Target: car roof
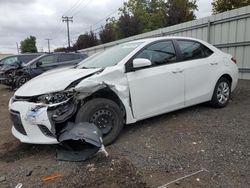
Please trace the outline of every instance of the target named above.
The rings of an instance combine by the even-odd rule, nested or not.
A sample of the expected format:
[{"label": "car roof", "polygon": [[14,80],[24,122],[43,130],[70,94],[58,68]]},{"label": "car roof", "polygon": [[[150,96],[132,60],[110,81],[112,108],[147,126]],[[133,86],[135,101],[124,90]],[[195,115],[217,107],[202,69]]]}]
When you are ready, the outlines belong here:
[{"label": "car roof", "polygon": [[189,37],[173,36],[169,36],[165,37],[155,37],[142,39],[131,41],[124,44],[132,44],[137,42],[141,42],[145,44],[145,43],[148,44],[152,42],[163,40],[175,40],[173,39],[179,40],[177,39],[188,40],[195,41],[201,43],[207,47],[208,47],[213,51],[218,52],[216,53],[221,53],[221,51],[212,45],[205,41],[195,38]]},{"label": "car roof", "polygon": [[197,41],[201,41],[201,40],[194,38],[189,37],[173,36],[169,36],[165,37],[156,37],[141,39],[136,40],[128,42],[127,43],[142,42],[152,42],[162,40],[166,40],[181,39],[192,40]]}]

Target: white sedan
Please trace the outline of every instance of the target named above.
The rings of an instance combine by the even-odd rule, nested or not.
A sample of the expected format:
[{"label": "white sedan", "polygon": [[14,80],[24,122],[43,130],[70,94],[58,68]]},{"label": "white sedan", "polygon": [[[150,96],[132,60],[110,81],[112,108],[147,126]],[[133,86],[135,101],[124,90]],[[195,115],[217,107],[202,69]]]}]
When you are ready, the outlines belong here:
[{"label": "white sedan", "polygon": [[124,124],[130,124],[151,117],[208,101],[215,107],[223,107],[228,104],[231,93],[236,88],[238,77],[238,70],[235,59],[230,55],[223,52],[211,45],[198,39],[179,37],[162,37],[139,40],[117,45],[113,47],[86,59],[74,67],[55,70],[47,72],[31,80],[16,91],[9,104],[9,109],[13,125],[12,134],[22,142],[40,144],[56,144],[63,128],[69,123],[92,122],[102,131],[105,146],[111,144],[118,136],[122,129]]}]

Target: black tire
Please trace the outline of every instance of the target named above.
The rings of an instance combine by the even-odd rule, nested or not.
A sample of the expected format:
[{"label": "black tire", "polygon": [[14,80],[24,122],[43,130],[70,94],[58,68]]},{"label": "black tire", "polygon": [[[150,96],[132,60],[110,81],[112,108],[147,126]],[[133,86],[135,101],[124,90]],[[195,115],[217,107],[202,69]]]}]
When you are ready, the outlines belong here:
[{"label": "black tire", "polygon": [[77,123],[84,122],[88,122],[93,123],[100,129],[103,134],[103,141],[104,145],[108,145],[113,143],[117,138],[122,129],[124,124],[122,111],[118,105],[113,101],[108,99],[102,98],[96,98],[87,102],[82,106],[80,108],[78,112],[77,113],[75,122]]},{"label": "black tire", "polygon": [[[226,106],[228,104],[231,97],[231,84],[229,80],[223,77],[221,77],[217,82],[213,93],[212,100],[211,99],[210,104],[214,107],[218,108],[222,108]],[[221,86],[224,84],[228,86],[225,86],[226,88],[228,87],[228,92],[226,92],[223,94],[224,98],[225,99],[221,100],[220,101],[221,97],[219,97],[221,88],[223,91],[224,92],[223,88],[225,88]],[[224,96],[228,96],[226,97]]]},{"label": "black tire", "polygon": [[30,78],[26,75],[21,75],[23,76],[20,76],[16,79],[15,84],[15,89],[19,88],[20,87],[27,82]]}]

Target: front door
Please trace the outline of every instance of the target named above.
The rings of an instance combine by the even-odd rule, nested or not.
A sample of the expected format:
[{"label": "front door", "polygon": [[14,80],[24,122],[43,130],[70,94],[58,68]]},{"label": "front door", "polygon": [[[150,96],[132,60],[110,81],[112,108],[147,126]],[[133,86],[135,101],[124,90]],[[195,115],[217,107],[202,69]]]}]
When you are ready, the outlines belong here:
[{"label": "front door", "polygon": [[148,46],[144,49],[137,55],[133,58],[144,58],[149,59],[152,63],[151,67],[144,68],[140,70],[131,71],[127,73],[127,77],[129,85],[132,105],[132,109],[134,116],[137,120],[143,119],[177,109],[184,107],[184,73],[180,66],[181,64],[177,62],[177,58],[174,47],[172,41],[159,41],[161,42],[154,43]]}]

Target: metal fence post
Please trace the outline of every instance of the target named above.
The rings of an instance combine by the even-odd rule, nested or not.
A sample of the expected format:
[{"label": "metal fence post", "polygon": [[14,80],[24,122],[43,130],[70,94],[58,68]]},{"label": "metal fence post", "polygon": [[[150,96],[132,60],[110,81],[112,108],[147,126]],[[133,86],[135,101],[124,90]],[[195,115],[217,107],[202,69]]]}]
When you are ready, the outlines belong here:
[{"label": "metal fence post", "polygon": [[211,32],[210,31],[211,26],[211,22],[212,21],[208,20],[207,27],[207,42],[210,43],[210,36]]}]

